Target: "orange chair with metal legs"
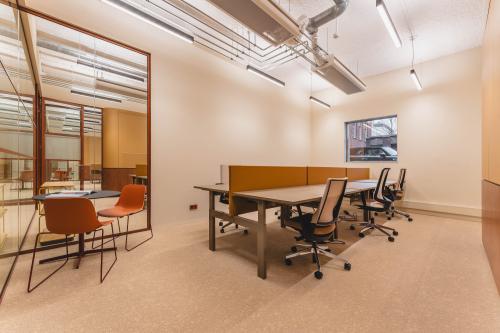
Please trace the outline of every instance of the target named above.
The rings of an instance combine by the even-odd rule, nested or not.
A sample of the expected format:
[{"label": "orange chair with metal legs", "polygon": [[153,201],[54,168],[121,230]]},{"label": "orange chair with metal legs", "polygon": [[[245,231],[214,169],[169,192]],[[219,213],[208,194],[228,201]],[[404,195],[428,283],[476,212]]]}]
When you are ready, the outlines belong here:
[{"label": "orange chair with metal legs", "polygon": [[150,229],[151,235],[150,237],[133,247],[128,249],[128,242],[129,220],[130,216],[138,213],[144,210],[144,199],[146,192],[146,186],[137,184],[128,184],[123,187],[119,200],[114,207],[98,211],[98,216],[110,218],[116,218],[120,232],[120,218],[127,217],[127,227],[125,237],[125,248],[128,252],[132,250],[153,238],[153,234],[152,229]]},{"label": "orange chair with metal legs", "polygon": [[[91,201],[85,198],[54,198],[52,199],[46,199],[44,202],[46,225],[48,232],[39,232],[36,236],[29,277],[28,288],[28,292],[31,292],[47,280],[64,266],[69,261],[68,244],[68,235],[75,234],[82,234],[98,231],[104,236],[103,226],[111,225],[112,231],[112,238],[114,243],[114,232],[112,224],[112,220],[102,222],[98,220],[94,207]],[[39,237],[44,234],[56,234],[65,235],[66,255],[65,261],[54,271],[47,276],[33,287],[31,285],[35,258]],[[100,251],[100,282],[102,283],[114,265],[117,260],[116,247],[114,248],[115,258],[107,272],[103,275],[103,256],[104,250],[102,236]]]}]

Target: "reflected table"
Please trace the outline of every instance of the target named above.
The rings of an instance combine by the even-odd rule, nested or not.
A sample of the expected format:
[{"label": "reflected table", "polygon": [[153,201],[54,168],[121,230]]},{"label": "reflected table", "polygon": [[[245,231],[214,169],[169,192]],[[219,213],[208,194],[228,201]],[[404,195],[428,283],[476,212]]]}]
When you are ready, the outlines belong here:
[{"label": "reflected table", "polygon": [[[101,249],[95,249],[85,250],[85,235],[82,233],[78,235],[78,252],[69,253],[68,257],[76,257],[77,260],[75,264],[75,268],[79,268],[81,258],[84,256],[89,254],[100,253]],[[117,197],[121,196],[119,191],[97,191],[81,197],[93,200],[94,199],[99,199]],[[66,255],[61,255],[53,257],[40,260],[39,263],[42,264],[64,259],[66,258]],[[38,202],[42,202],[48,198],[50,198],[50,194],[41,194],[33,196],[33,200]],[[105,248],[104,251],[108,251],[115,250],[115,246],[110,248]]]}]

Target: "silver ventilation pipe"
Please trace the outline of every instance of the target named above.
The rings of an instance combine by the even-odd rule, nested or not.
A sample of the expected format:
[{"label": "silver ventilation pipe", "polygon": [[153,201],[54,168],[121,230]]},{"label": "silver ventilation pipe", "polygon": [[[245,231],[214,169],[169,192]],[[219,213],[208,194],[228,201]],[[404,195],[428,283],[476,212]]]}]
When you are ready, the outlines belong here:
[{"label": "silver ventilation pipe", "polygon": [[336,3],[331,7],[311,18],[309,20],[305,29],[310,35],[312,43],[313,54],[318,66],[322,66],[329,61],[321,54],[321,50],[318,44],[318,31],[319,27],[335,19],[344,13],[348,5],[348,0],[332,0]]},{"label": "silver ventilation pipe", "polygon": [[311,35],[313,35],[317,33],[320,26],[321,26],[340,16],[346,9],[348,5],[348,0],[333,0],[336,4],[315,16],[309,19],[308,23],[306,27],[306,31]]}]

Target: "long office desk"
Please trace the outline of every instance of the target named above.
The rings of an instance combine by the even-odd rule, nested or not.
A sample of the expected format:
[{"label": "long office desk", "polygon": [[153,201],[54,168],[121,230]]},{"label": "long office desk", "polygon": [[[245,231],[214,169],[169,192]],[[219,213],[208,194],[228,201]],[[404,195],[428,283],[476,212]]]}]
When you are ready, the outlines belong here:
[{"label": "long office desk", "polygon": [[[219,218],[227,221],[231,221],[248,228],[257,229],[257,256],[258,276],[264,280],[267,275],[266,250],[267,235],[266,228],[266,209],[272,207],[281,206],[281,217],[286,218],[288,212],[291,207],[300,205],[316,203],[320,201],[324,192],[325,185],[310,185],[294,187],[279,188],[238,192],[233,193],[233,195],[242,198],[253,201],[257,203],[258,220],[256,221],[240,216],[232,216],[225,212],[219,211],[215,209],[215,199],[217,195],[228,193],[229,189],[227,184],[196,186],[194,188],[207,191],[209,192],[209,248],[212,252],[216,250],[215,238],[215,219]],[[348,182],[346,188],[345,195],[361,194],[362,203],[366,203],[367,193],[376,188],[377,180],[363,180]],[[393,185],[395,181],[386,181],[388,186]],[[366,213],[363,219],[367,219]]]}]

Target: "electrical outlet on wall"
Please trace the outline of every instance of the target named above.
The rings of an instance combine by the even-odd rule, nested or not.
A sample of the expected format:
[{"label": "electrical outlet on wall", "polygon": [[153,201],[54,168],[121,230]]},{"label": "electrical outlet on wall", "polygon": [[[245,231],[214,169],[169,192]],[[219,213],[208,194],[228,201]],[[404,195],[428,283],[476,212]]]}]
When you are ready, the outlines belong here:
[{"label": "electrical outlet on wall", "polygon": [[191,211],[196,210],[198,209],[198,205],[196,204],[190,204],[189,206],[189,210]]}]

